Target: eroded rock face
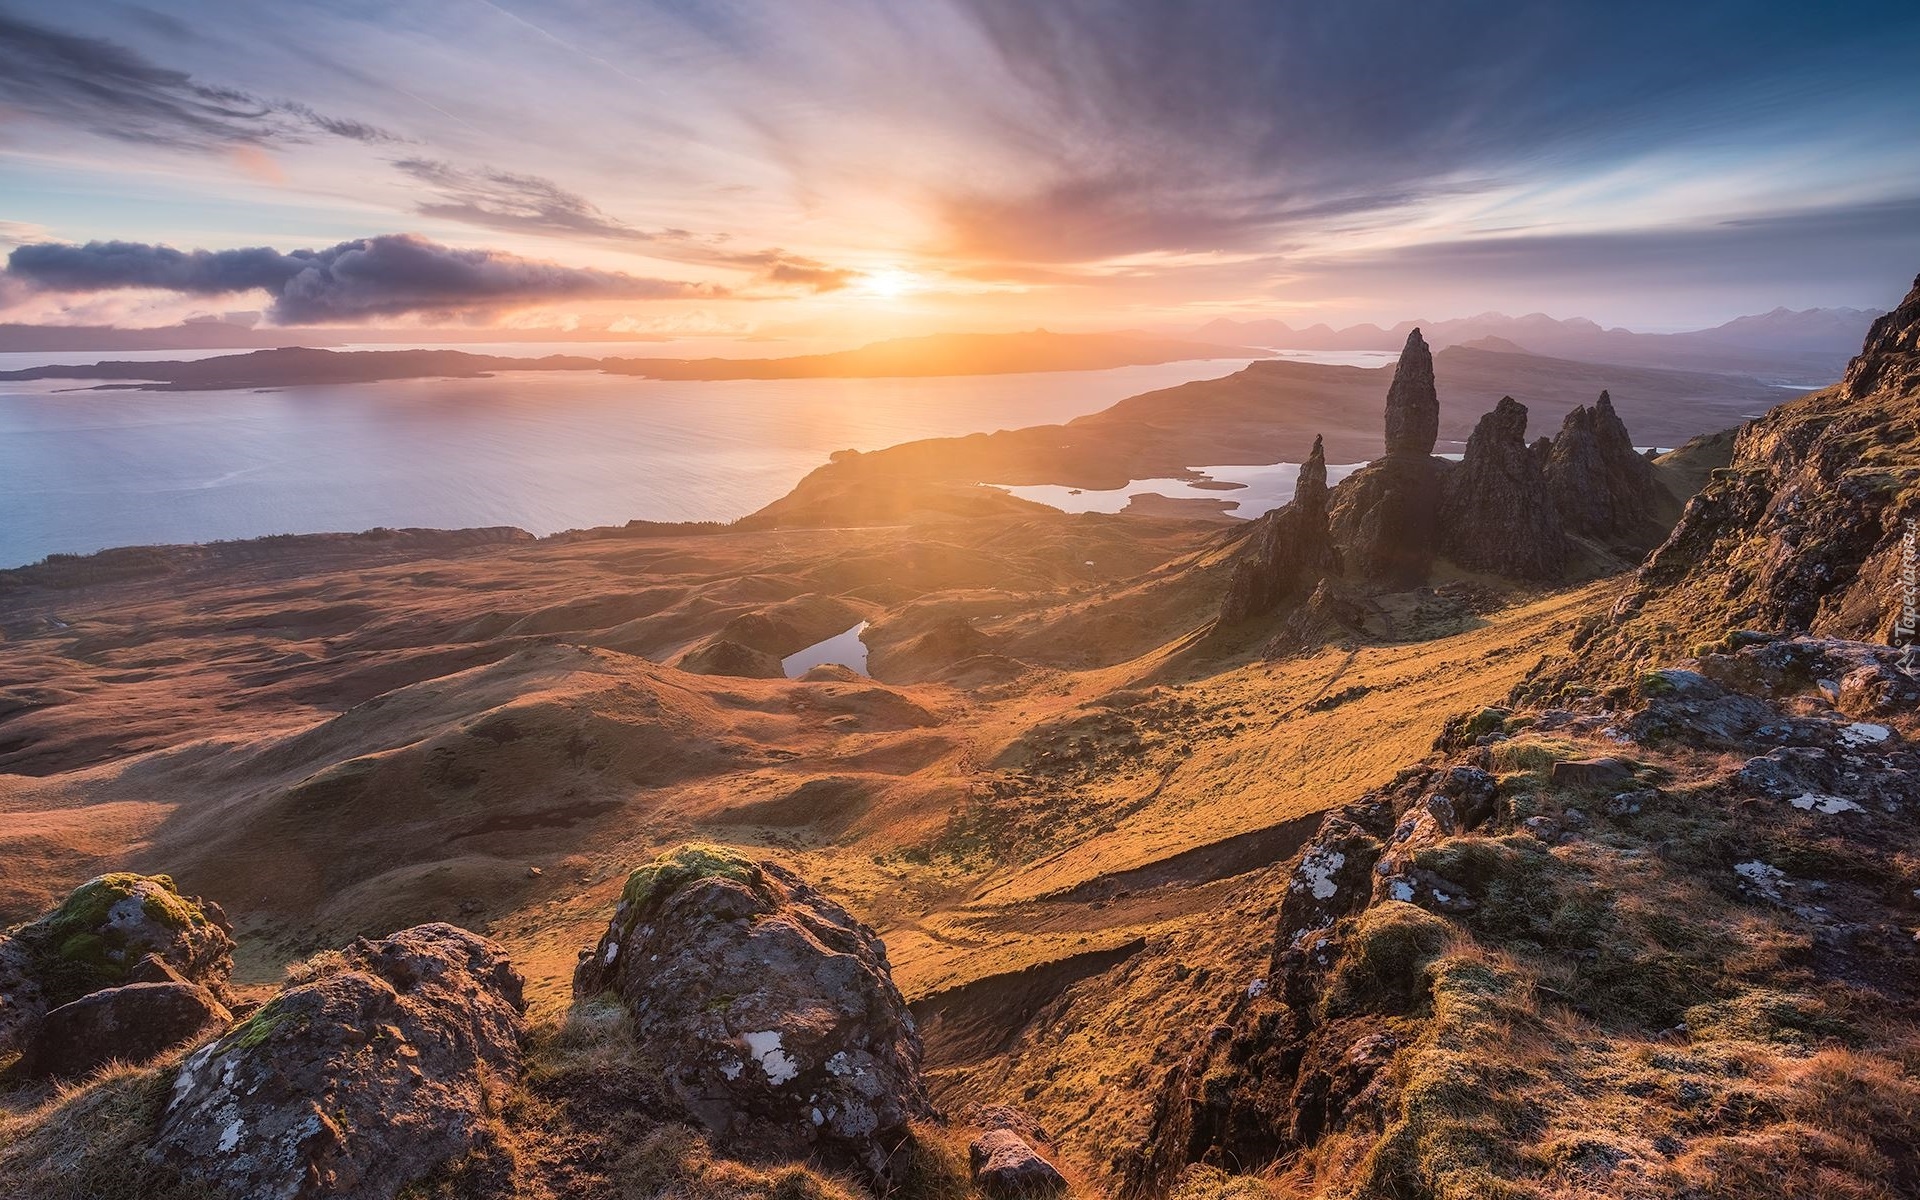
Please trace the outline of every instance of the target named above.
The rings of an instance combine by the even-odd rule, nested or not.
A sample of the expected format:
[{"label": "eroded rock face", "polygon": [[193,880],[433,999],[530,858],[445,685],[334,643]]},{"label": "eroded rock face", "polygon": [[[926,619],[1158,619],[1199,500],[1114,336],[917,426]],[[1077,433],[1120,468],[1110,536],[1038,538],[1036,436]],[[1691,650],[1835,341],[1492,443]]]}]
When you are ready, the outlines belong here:
[{"label": "eroded rock face", "polygon": [[1569,412],[1550,449],[1545,471],[1548,490],[1561,521],[1569,532],[1642,553],[1657,544],[1665,533],[1657,516],[1665,492],[1651,464],[1633,448],[1630,435],[1613,408],[1609,394],[1603,391],[1593,407],[1579,406]]},{"label": "eroded rock face", "polygon": [[1331,520],[1333,536],[1346,575],[1391,589],[1411,588],[1427,582],[1439,542],[1441,501],[1447,464],[1430,457],[1389,456],[1362,468],[1334,490]]},{"label": "eroded rock face", "polygon": [[1323,440],[1317,437],[1300,473],[1292,501],[1258,519],[1236,564],[1222,606],[1221,621],[1232,624],[1270,611],[1309,592],[1322,574],[1338,566],[1329,525],[1327,476]]},{"label": "eroded rock face", "polygon": [[196,1041],[224,1030],[232,1021],[231,1013],[207,988],[188,982],[140,982],[100,990],[47,1012],[23,1054],[23,1070],[30,1076],[75,1079],[111,1061],[144,1062],[181,1043]]},{"label": "eroded rock face", "polygon": [[1549,495],[1545,467],[1526,443],[1527,409],[1510,397],[1503,397],[1493,410],[1481,418],[1469,440],[1461,465],[1449,475],[1443,504],[1444,554],[1463,566],[1521,578],[1543,580],[1558,577],[1565,565],[1570,545]]},{"label": "eroded rock face", "polygon": [[152,1152],[215,1196],[267,1200],[336,1196],[389,1200],[405,1186],[486,1142],[496,1092],[519,1072],[523,1005],[522,980],[499,945],[451,925],[431,924],[352,944],[324,974],[286,989],[230,1034],[190,1055],[182,1064]]},{"label": "eroded rock face", "polygon": [[1410,333],[1400,356],[1388,395],[1386,413],[1386,456],[1425,458],[1432,454],[1437,441],[1439,408],[1431,353],[1419,330],[1414,328]]},{"label": "eroded rock face", "polygon": [[186,981],[206,987],[219,999],[232,972],[232,928],[217,905],[195,897],[183,897],[169,877],[113,872],[80,885],[56,910],[0,939],[0,1050],[26,1047],[46,1012],[101,990],[127,983],[141,960],[153,955]]},{"label": "eroded rock face", "polygon": [[921,1046],[903,1000],[892,982],[884,947],[873,932],[788,870],[715,846],[684,846],[633,872],[606,934],[575,972],[575,997],[617,994],[634,1018],[636,1036],[665,1058],[667,1086],[691,1114],[723,1141],[766,1155],[802,1156],[817,1153],[883,1176],[889,1151],[905,1135],[908,1119],[930,1113],[919,1069]]}]

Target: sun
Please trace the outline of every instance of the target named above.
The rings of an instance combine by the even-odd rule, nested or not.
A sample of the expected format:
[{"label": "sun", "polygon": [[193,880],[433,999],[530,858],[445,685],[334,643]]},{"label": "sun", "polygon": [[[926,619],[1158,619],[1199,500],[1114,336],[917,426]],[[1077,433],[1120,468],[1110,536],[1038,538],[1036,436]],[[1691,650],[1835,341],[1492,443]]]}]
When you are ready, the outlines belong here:
[{"label": "sun", "polygon": [[927,281],[914,273],[895,267],[883,267],[864,272],[854,287],[859,293],[873,298],[887,300],[897,299],[923,289]]}]

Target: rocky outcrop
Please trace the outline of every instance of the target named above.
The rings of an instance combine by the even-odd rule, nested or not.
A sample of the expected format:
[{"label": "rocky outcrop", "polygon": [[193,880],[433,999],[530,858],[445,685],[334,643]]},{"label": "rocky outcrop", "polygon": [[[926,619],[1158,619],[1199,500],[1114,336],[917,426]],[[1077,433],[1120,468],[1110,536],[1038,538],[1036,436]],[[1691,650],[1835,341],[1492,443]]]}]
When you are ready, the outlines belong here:
[{"label": "rocky outcrop", "polygon": [[884,947],[872,931],[785,868],[714,846],[688,845],[632,872],[604,936],[579,964],[573,984],[577,1001],[611,992],[630,1011],[637,1036],[663,1056],[666,1086],[688,1113],[727,1146],[764,1155],[796,1157],[816,1155],[884,1177],[890,1150],[906,1135],[908,1120],[930,1113],[919,1069],[921,1042],[891,975]]},{"label": "rocky outcrop", "polygon": [[154,957],[185,981],[208,988],[219,1000],[232,970],[232,928],[217,905],[199,898],[182,896],[170,877],[117,873],[100,876],[78,887],[56,910],[0,939],[0,1051],[26,1048],[46,1013],[97,991],[126,984],[147,957]]},{"label": "rocky outcrop", "polygon": [[1570,546],[1549,494],[1546,467],[1525,442],[1527,409],[1510,397],[1503,397],[1493,410],[1481,418],[1469,440],[1462,463],[1449,476],[1442,505],[1443,553],[1462,566],[1525,579],[1544,580],[1557,578],[1564,569]]},{"label": "rocky outcrop", "polygon": [[1862,399],[1877,394],[1908,394],[1920,389],[1920,276],[1916,276],[1912,290],[1897,308],[1877,319],[1871,327],[1859,355],[1850,363],[1841,385],[1844,394],[1853,399]]},{"label": "rocky outcrop", "polygon": [[327,1195],[389,1200],[409,1185],[489,1141],[488,1114],[497,1110],[503,1088],[519,1073],[523,1007],[522,980],[499,945],[448,924],[428,924],[350,946],[307,981],[288,987],[233,1032],[193,1053],[181,1065],[151,1153],[211,1196],[251,1200],[299,1200]]},{"label": "rocky outcrop", "polygon": [[995,1200],[1021,1200],[1054,1195],[1066,1190],[1067,1182],[1058,1169],[1015,1132],[1005,1129],[989,1130],[973,1140],[969,1147],[970,1174],[978,1190]]},{"label": "rocky outcrop", "polygon": [[1387,399],[1385,437],[1385,453],[1388,458],[1426,458],[1432,455],[1437,441],[1439,412],[1432,357],[1419,329],[1415,328],[1409,334],[1398,361]]},{"label": "rocky outcrop", "polygon": [[[1576,537],[1591,539],[1618,553],[1638,557],[1659,541],[1672,499],[1649,460],[1638,454],[1604,391],[1594,406],[1574,409],[1557,437],[1526,443],[1527,409],[1507,396],[1477,424],[1460,465],[1435,457],[1438,405],[1431,356],[1418,330],[1412,331],[1395,369],[1385,411],[1385,455],[1357,471],[1325,497],[1314,483],[1325,478],[1319,441],[1295,501],[1261,519],[1243,543],[1220,610],[1219,627],[1230,627],[1262,614],[1297,606],[1330,573],[1365,588],[1402,592],[1428,583],[1436,557],[1443,556],[1464,567],[1525,580],[1563,581],[1576,562]],[[1327,622],[1314,617],[1273,643],[1277,651]]]},{"label": "rocky outcrop", "polygon": [[1316,438],[1310,454],[1302,465],[1293,497],[1287,504],[1259,518],[1245,540],[1222,603],[1221,622],[1230,625],[1273,610],[1308,593],[1321,576],[1338,566],[1329,525],[1327,475],[1323,439]]},{"label": "rocky outcrop", "polygon": [[[1910,845],[1920,822],[1920,751],[1911,740],[1920,685],[1903,673],[1898,650],[1849,641],[1753,636],[1641,677],[1631,689],[1541,710],[1490,708],[1455,721],[1443,743],[1453,761],[1412,765],[1383,788],[1331,813],[1289,866],[1265,987],[1243,991],[1162,1081],[1147,1132],[1124,1169],[1123,1197],[1163,1198],[1193,1165],[1260,1176],[1275,1161],[1315,1162],[1314,1187],[1330,1195],[1543,1195],[1562,1184],[1568,1154],[1607,1187],[1656,1180],[1648,1195],[1692,1195],[1693,1178],[1664,1173],[1733,1139],[1744,1146],[1785,1139],[1762,1173],[1815,1170],[1831,1137],[1884,1147],[1832,1168],[1836,1187],[1901,1195],[1914,1175],[1902,1114],[1833,1113],[1824,1081],[1784,1084],[1767,1114],[1725,1106],[1743,1087],[1718,1074],[1721,1055],[1798,1064],[1817,1048],[1859,1044],[1868,1058],[1890,1053],[1866,1015],[1920,1004],[1920,948],[1911,936]],[[1631,1115],[1632,1134],[1566,1113],[1601,1105]],[[1595,864],[1632,863],[1631,893]],[[1640,1072],[1651,1040],[1664,1045],[1657,1073]]]},{"label": "rocky outcrop", "polygon": [[110,1062],[141,1063],[177,1045],[198,1041],[228,1028],[233,1015],[206,987],[183,981],[134,983],[100,990],[47,1012],[22,1055],[22,1069],[28,1076],[74,1079]]},{"label": "rocky outcrop", "polygon": [[1634,449],[1630,435],[1613,408],[1609,394],[1603,391],[1593,407],[1579,406],[1569,412],[1549,451],[1545,474],[1554,509],[1567,532],[1591,538],[1637,556],[1656,546],[1666,531],[1658,518],[1662,503],[1671,503],[1651,464]]},{"label": "rocky outcrop", "polygon": [[1692,630],[1696,636],[1740,629],[1804,632],[1900,644],[1914,641],[1917,622],[1905,622],[1903,569],[1910,521],[1920,518],[1920,449],[1912,433],[1920,419],[1920,377],[1914,365],[1920,337],[1920,285],[1893,312],[1877,321],[1841,384],[1781,406],[1740,429],[1731,466],[1717,472],[1688,504],[1678,525],[1640,570],[1634,591],[1619,605],[1615,635],[1594,640],[1591,654],[1629,662],[1647,652],[1682,650],[1668,630]]}]

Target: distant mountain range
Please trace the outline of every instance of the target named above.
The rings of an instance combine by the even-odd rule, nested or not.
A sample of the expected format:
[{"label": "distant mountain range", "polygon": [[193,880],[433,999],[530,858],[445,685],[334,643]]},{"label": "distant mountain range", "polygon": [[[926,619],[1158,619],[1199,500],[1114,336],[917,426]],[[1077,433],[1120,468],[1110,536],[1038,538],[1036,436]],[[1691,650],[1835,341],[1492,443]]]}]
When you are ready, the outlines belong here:
[{"label": "distant mountain range", "polygon": [[1605,328],[1586,318],[1558,319],[1539,313],[1518,317],[1497,313],[1440,321],[1405,321],[1388,328],[1368,323],[1337,329],[1322,323],[1299,329],[1277,319],[1213,320],[1186,334],[1202,340],[1300,350],[1399,350],[1414,327],[1436,348],[1460,345],[1594,362],[1774,376],[1793,382],[1824,383],[1838,377],[1879,311],[1849,308],[1818,308],[1796,311],[1781,307],[1764,314],[1739,317],[1715,328],[1664,334],[1641,333],[1621,328]]},{"label": "distant mountain range", "polygon": [[1250,359],[1272,357],[1272,351],[1205,341],[1185,341],[1134,331],[1100,334],[1060,334],[1037,330],[1010,334],[954,334],[895,339],[837,353],[770,358],[603,358],[555,354],[536,358],[484,355],[444,349],[341,351],[307,347],[285,347],[186,361],[104,361],[86,365],[45,365],[0,372],[0,381],[56,379],[114,381],[96,384],[92,390],[178,391],[258,388],[425,378],[472,378],[503,371],[594,371],[655,379],[711,381],[761,379],[916,377],[1094,370],[1220,358]]}]

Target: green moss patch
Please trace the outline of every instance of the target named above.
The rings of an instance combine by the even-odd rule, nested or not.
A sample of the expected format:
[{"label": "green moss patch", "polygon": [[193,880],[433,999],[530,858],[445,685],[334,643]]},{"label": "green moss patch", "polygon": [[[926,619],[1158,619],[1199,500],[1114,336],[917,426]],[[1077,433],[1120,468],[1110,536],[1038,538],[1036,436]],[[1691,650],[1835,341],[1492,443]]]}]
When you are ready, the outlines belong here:
[{"label": "green moss patch", "polygon": [[1324,1016],[1334,1016],[1368,1012],[1405,1012],[1416,1004],[1427,989],[1426,967],[1448,947],[1454,935],[1451,926],[1444,920],[1406,902],[1388,901],[1372,906],[1354,920],[1344,933],[1345,945],[1321,1002]]},{"label": "green moss patch", "polygon": [[207,926],[208,920],[198,905],[180,895],[174,881],[168,876],[120,872],[103,875],[76,888],[55,910],[19,931],[18,938],[33,953],[35,974],[51,1005],[62,1004],[99,989],[123,982],[132,962],[124,934],[108,924],[113,908],[127,900],[137,898],[147,919],[162,927],[182,931]]},{"label": "green moss patch", "polygon": [[629,876],[622,893],[621,901],[629,925],[645,913],[657,911],[673,893],[700,879],[721,878],[756,888],[764,886],[764,876],[753,860],[730,848],[707,843],[688,843],[667,851],[650,863],[634,870]]}]

